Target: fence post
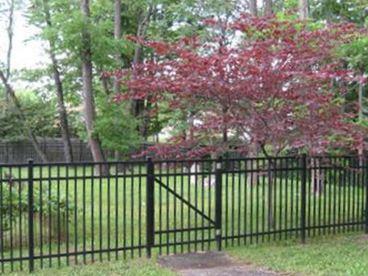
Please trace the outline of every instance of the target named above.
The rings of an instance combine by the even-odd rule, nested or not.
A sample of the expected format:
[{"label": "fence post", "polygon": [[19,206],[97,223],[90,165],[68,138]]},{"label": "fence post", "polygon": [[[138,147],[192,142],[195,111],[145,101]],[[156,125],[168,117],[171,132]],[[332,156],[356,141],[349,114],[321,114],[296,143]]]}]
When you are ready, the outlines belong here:
[{"label": "fence post", "polygon": [[222,159],[221,157],[216,161],[215,182],[215,201],[216,205],[215,214],[215,224],[216,236],[217,248],[220,252],[222,248],[222,235],[221,231],[222,225]]},{"label": "fence post", "polygon": [[151,256],[151,252],[152,248],[154,245],[154,166],[153,162],[151,158],[147,158],[147,169],[146,192],[146,197],[147,201],[146,206],[146,233],[147,253],[147,257],[150,258]]},{"label": "fence post", "polygon": [[29,271],[32,272],[34,271],[34,205],[33,184],[33,160],[29,158],[28,165],[28,238],[29,246],[28,244],[29,250]]},{"label": "fence post", "polygon": [[306,208],[307,184],[307,155],[303,154],[301,158],[301,173],[302,171],[301,180],[301,229],[301,239],[302,243],[305,243],[306,237]]}]

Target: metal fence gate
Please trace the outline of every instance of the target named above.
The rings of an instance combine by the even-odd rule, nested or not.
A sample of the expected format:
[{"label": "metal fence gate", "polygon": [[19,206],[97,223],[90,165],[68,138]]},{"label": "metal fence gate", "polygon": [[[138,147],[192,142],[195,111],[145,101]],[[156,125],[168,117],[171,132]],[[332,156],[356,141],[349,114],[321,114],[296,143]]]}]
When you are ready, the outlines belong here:
[{"label": "metal fence gate", "polygon": [[190,162],[178,161],[163,161],[155,162],[149,161],[147,173],[147,231],[148,255],[150,255],[151,248],[157,247],[160,254],[202,250],[211,250],[213,242],[217,241],[217,249],[221,249],[221,203],[222,199],[221,190],[221,180],[222,178],[219,163],[218,169],[212,170],[215,163],[210,161],[194,160]]}]

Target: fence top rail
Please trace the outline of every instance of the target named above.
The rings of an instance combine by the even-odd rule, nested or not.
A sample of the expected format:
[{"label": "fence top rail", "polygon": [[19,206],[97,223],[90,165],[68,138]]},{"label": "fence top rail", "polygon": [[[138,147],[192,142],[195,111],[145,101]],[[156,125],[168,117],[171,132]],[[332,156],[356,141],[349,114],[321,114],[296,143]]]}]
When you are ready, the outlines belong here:
[{"label": "fence top rail", "polygon": [[[62,166],[96,166],[102,165],[100,166],[107,165],[133,165],[144,164],[148,161],[137,160],[133,160],[135,161],[117,161],[95,162],[47,162],[49,163],[35,162],[31,164],[35,167]],[[29,162],[26,162],[22,163],[0,163],[0,167],[24,167],[29,166]]]},{"label": "fence top rail", "polygon": [[[368,160],[368,155],[290,155],[288,156],[279,156],[257,157],[228,158],[219,158],[215,159],[211,158],[207,159],[208,158],[199,159],[201,158],[189,159],[161,159],[149,158],[145,160],[107,161],[103,162],[86,161],[66,162],[50,162],[46,163],[38,162],[32,162],[33,166],[37,167],[52,166],[81,166],[118,165],[138,165],[147,163],[148,159],[150,159],[156,164],[160,164],[191,163],[195,162],[199,163],[208,162],[216,162],[223,161],[221,162],[248,161],[257,161],[255,160],[264,161],[287,160],[299,160],[304,157],[310,160],[313,159],[320,159],[335,160],[344,159],[348,160],[355,159],[363,159]],[[21,163],[0,163],[0,167],[6,168],[7,167],[25,167],[29,165],[29,162],[25,162]]]}]

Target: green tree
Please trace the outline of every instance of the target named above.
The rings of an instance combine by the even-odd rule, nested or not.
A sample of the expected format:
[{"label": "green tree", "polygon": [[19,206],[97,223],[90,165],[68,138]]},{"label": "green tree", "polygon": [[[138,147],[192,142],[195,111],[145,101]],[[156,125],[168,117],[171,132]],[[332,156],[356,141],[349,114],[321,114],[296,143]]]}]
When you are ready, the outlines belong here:
[{"label": "green tree", "polygon": [[100,97],[97,102],[103,116],[98,116],[96,121],[95,128],[96,131],[99,135],[103,147],[121,153],[129,153],[138,147],[142,140],[137,129],[138,121],[130,114],[126,104],[113,103],[105,97]]},{"label": "green tree", "polygon": [[4,97],[0,97],[0,136],[2,140],[11,141],[19,141],[29,138],[24,132],[22,128],[24,124],[30,125],[30,129],[36,137],[58,137],[60,134],[60,130],[57,126],[56,108],[56,104],[54,100],[47,100],[45,101],[33,91],[28,91],[19,93],[18,99],[23,111],[24,117],[26,121],[23,121],[19,115],[18,110],[13,104],[8,102]]}]

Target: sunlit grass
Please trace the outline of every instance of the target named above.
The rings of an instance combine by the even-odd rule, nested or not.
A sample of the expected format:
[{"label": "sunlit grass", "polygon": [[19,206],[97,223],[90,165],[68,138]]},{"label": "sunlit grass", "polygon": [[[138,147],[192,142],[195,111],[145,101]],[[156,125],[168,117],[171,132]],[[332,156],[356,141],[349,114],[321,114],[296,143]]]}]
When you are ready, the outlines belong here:
[{"label": "sunlit grass", "polygon": [[288,240],[263,244],[255,244],[241,247],[237,247],[226,249],[232,257],[233,256],[241,262],[246,262],[265,267],[271,270],[280,272],[295,273],[305,275],[367,275],[368,267],[368,237],[363,234],[350,234],[346,233],[343,235],[325,236],[315,237],[307,240],[307,244],[303,244],[298,240]]},{"label": "sunlit grass", "polygon": [[[41,276],[56,275],[79,275],[92,276],[99,275],[103,276],[108,275],[115,275],[138,276],[172,276],[176,275],[176,273],[168,269],[162,267],[157,264],[155,259],[150,260],[143,258],[137,258],[137,259],[125,261],[114,261],[99,263],[89,263],[85,265],[80,265],[66,266],[61,269],[57,268],[46,268],[42,270],[38,270],[31,275]],[[8,275],[30,275],[24,271],[24,273],[16,272]]]}]

